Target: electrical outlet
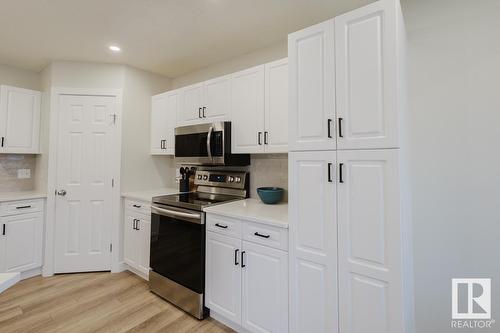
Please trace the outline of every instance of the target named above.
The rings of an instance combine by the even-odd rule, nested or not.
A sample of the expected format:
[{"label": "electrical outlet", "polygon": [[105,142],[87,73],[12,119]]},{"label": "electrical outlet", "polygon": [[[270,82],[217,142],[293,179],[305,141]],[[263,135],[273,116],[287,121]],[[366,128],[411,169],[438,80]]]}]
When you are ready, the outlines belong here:
[{"label": "electrical outlet", "polygon": [[20,179],[27,179],[31,178],[31,170],[29,169],[18,169],[17,172],[17,178]]}]

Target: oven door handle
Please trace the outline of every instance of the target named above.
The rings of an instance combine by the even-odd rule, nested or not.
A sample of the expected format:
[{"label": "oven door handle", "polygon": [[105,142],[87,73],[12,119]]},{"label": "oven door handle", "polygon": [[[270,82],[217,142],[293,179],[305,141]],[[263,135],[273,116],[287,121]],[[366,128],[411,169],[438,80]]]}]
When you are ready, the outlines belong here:
[{"label": "oven door handle", "polygon": [[173,217],[178,217],[191,219],[198,220],[197,224],[202,224],[201,213],[190,213],[177,211],[161,208],[155,206],[151,206],[151,212],[154,213],[164,216]]},{"label": "oven door handle", "polygon": [[208,131],[207,138],[207,151],[208,157],[211,161],[212,160],[211,143],[211,137],[213,130],[213,126],[210,126]]}]

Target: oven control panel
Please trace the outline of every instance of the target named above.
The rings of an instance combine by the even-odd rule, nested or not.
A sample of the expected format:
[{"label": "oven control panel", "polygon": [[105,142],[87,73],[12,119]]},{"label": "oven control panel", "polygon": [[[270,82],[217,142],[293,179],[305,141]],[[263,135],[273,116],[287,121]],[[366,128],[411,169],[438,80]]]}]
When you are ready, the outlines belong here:
[{"label": "oven control panel", "polygon": [[227,172],[215,171],[197,170],[195,176],[195,185],[203,185],[223,187],[229,187],[243,189],[246,183],[248,175],[246,172]]}]

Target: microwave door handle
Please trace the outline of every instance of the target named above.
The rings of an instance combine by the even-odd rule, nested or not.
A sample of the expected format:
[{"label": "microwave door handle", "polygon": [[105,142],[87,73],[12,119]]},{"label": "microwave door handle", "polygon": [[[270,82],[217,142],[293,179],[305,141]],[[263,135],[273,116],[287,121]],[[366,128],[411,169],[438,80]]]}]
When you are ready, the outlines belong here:
[{"label": "microwave door handle", "polygon": [[212,160],[211,143],[211,137],[213,130],[213,128],[214,127],[210,126],[208,131],[207,138],[207,151],[208,157],[211,161]]}]

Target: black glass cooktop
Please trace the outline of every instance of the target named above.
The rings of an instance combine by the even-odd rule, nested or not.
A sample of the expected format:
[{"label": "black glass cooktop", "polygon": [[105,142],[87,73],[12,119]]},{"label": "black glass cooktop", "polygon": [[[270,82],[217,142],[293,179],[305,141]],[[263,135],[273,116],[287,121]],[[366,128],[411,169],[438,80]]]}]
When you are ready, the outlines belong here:
[{"label": "black glass cooktop", "polygon": [[236,196],[224,195],[218,194],[214,194],[199,192],[191,192],[187,193],[183,193],[163,196],[153,198],[153,203],[165,205],[170,206],[186,208],[200,211],[204,208],[210,206],[237,200],[242,200],[243,198]]}]

